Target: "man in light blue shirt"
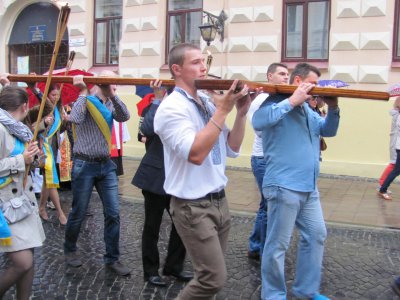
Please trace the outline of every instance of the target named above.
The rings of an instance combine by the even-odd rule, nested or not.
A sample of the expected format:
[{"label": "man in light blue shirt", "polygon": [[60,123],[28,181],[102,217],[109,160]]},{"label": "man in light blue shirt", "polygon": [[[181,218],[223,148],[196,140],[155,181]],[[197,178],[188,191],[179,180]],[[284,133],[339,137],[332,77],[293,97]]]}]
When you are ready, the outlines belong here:
[{"label": "man in light blue shirt", "polygon": [[337,98],[324,98],[329,108],[326,118],[320,117],[317,113],[313,112],[305,102],[309,97],[309,92],[316,84],[321,73],[316,67],[302,62],[295,67],[290,78],[290,83],[299,86],[292,95],[275,94],[269,97],[254,114],[252,121],[255,130],[262,131],[263,149],[266,162],[266,170],[263,182],[263,194],[268,204],[268,214],[267,237],[262,259],[262,299],[286,299],[286,290],[284,270],[285,253],[288,248],[295,224],[300,232],[300,238],[297,256],[296,275],[293,285],[293,295],[302,299],[329,299],[319,293],[324,242],[327,234],[320,203],[317,182],[319,170],[320,136],[331,137],[336,135],[339,123],[339,111]]}]

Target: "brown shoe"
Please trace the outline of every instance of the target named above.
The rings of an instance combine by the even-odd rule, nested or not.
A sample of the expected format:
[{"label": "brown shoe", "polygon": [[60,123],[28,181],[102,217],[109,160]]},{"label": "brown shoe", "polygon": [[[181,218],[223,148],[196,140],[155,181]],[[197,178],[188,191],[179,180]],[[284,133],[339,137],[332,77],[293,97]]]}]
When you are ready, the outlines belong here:
[{"label": "brown shoe", "polygon": [[378,196],[379,196],[385,200],[392,200],[392,197],[386,192],[383,193],[379,191],[377,192]]}]

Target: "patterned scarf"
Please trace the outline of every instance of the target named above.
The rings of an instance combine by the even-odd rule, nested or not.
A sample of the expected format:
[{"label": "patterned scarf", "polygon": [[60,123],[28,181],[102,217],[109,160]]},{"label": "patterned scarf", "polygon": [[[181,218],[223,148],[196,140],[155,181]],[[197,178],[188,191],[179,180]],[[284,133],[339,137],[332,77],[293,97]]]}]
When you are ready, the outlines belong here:
[{"label": "patterned scarf", "polygon": [[2,123],[7,129],[9,133],[24,142],[29,142],[33,137],[33,135],[31,131],[26,125],[21,122],[16,120],[6,111],[0,108],[0,123]]}]

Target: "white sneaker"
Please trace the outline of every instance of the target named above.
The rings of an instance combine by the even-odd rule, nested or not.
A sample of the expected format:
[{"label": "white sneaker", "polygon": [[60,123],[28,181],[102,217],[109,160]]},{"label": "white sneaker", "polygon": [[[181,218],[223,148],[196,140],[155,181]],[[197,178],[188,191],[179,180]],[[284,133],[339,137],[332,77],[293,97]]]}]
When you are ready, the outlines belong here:
[{"label": "white sneaker", "polygon": [[55,210],[56,209],[52,201],[47,201],[46,207],[50,209]]}]

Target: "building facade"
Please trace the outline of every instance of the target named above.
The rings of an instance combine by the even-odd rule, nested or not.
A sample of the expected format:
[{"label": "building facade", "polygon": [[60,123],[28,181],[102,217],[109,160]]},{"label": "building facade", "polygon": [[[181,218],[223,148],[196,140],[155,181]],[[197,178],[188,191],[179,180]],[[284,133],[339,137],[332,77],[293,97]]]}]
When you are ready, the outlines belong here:
[{"label": "building facade", "polygon": [[[337,79],[347,82],[352,89],[385,91],[392,85],[400,82],[400,0],[187,0],[104,0],[82,1],[73,0],[68,2],[71,13],[57,63],[57,68],[64,68],[69,50],[77,52],[73,67],[97,73],[104,69],[114,70],[122,76],[140,78],[170,78],[169,72],[166,64],[168,49],[175,44],[182,42],[197,43],[205,52],[210,51],[213,58],[210,74],[226,79],[243,79],[263,82],[266,78],[266,69],[271,62],[284,62],[292,69],[298,62],[310,62],[321,69],[323,79]],[[327,140],[328,148],[323,154],[322,173],[377,177],[389,158],[389,142],[390,118],[387,111],[392,107],[393,98],[390,102],[342,98],[340,102],[341,110],[341,123],[338,136]],[[13,73],[44,73],[49,67],[55,34],[59,1],[0,0],[0,41],[5,47],[0,47],[0,66],[2,71]],[[208,21],[207,15],[219,16],[222,10],[227,14],[222,40],[219,34],[209,46],[202,40],[198,26]],[[136,135],[138,124],[135,106],[139,99],[135,94],[135,87],[119,87],[119,91],[132,113],[129,128],[132,136]],[[249,167],[253,134],[249,125],[240,159],[229,161],[230,165]],[[144,146],[133,139],[126,146],[126,156],[141,157],[144,152]]]}]

